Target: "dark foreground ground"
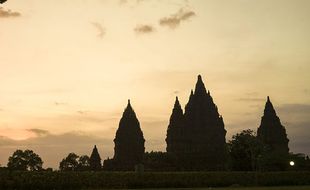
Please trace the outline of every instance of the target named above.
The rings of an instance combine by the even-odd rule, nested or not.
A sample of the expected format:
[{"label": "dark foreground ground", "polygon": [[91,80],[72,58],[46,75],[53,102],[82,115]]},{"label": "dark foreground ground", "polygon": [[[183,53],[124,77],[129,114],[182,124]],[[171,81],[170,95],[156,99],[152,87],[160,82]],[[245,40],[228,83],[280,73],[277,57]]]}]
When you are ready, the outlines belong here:
[{"label": "dark foreground ground", "polygon": [[0,173],[0,190],[12,189],[19,190],[29,190],[42,189],[46,190],[75,189],[157,189],[159,188],[168,190],[177,188],[194,189],[239,190],[276,190],[281,189],[286,190],[310,190],[310,172],[267,172],[263,173],[249,172],[146,172],[142,173],[128,172],[56,172],[23,172],[5,171]]},{"label": "dark foreground ground", "polygon": [[[310,190],[310,186],[280,186],[278,187],[236,187],[218,188],[183,188],[163,188],[159,190]],[[141,189],[144,190],[156,190],[151,188],[149,189]]]}]

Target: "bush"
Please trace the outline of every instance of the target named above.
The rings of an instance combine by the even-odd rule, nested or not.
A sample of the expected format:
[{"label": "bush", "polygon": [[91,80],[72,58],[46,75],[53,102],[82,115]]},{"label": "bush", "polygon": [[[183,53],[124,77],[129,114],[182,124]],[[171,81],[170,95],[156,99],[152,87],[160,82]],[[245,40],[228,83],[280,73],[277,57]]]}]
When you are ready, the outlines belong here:
[{"label": "bush", "polygon": [[58,189],[81,189],[116,188],[147,188],[178,187],[182,188],[191,187],[222,187],[235,185],[246,186],[265,186],[310,185],[310,172],[268,172],[264,173],[246,172],[147,172],[143,173],[125,172],[56,172],[44,171],[36,172],[8,171],[0,171],[0,190],[11,189],[43,189],[47,190]]}]

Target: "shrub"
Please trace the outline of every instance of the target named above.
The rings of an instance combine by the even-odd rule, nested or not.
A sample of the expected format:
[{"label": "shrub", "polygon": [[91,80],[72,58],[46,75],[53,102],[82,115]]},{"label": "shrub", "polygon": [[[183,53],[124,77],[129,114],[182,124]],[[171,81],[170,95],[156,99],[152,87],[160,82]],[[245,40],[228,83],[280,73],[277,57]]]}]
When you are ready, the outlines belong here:
[{"label": "shrub", "polygon": [[310,172],[268,172],[264,173],[246,172],[147,172],[143,173],[125,172],[80,172],[36,171],[32,172],[14,171],[0,171],[0,190],[11,189],[43,189],[47,190],[58,189],[83,189],[114,188],[147,188],[178,187],[182,188],[191,187],[222,187],[235,185],[246,186],[252,186],[256,185],[263,186],[304,185],[310,185]]}]

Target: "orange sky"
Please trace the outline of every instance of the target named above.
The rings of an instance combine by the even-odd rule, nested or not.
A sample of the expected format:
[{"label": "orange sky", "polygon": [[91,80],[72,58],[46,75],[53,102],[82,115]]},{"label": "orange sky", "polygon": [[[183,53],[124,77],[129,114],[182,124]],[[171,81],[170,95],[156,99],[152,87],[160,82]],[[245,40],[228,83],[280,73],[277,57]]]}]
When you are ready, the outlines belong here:
[{"label": "orange sky", "polygon": [[6,165],[8,157],[17,148],[31,148],[43,158],[45,167],[51,166],[57,168],[60,160],[71,151],[80,154],[90,154],[93,145],[97,144],[102,158],[113,156],[113,140],[119,120],[129,97],[140,121],[146,141],[146,150],[165,150],[165,134],[175,97],[178,94],[183,109],[187,101],[190,91],[194,87],[197,75],[201,73],[206,86],[210,91],[223,116],[228,139],[239,130],[250,128],[255,130],[259,125],[263,110],[265,98],[269,95],[288,134],[291,151],[310,153],[309,128],[310,100],[309,78],[310,64],[310,2],[306,0],[186,0],[138,0],[64,0],[57,2],[50,0],[8,0],[0,10],[0,165]]}]

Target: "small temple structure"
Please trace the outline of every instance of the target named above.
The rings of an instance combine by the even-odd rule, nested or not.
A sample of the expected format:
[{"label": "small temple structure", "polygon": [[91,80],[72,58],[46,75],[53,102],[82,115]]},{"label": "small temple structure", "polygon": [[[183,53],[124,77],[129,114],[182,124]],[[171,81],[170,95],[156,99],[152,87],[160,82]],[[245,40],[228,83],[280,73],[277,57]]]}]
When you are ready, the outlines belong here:
[{"label": "small temple structure", "polygon": [[97,148],[96,145],[95,145],[92,151],[90,158],[90,169],[94,171],[98,171],[102,169],[101,158],[100,156]]}]

